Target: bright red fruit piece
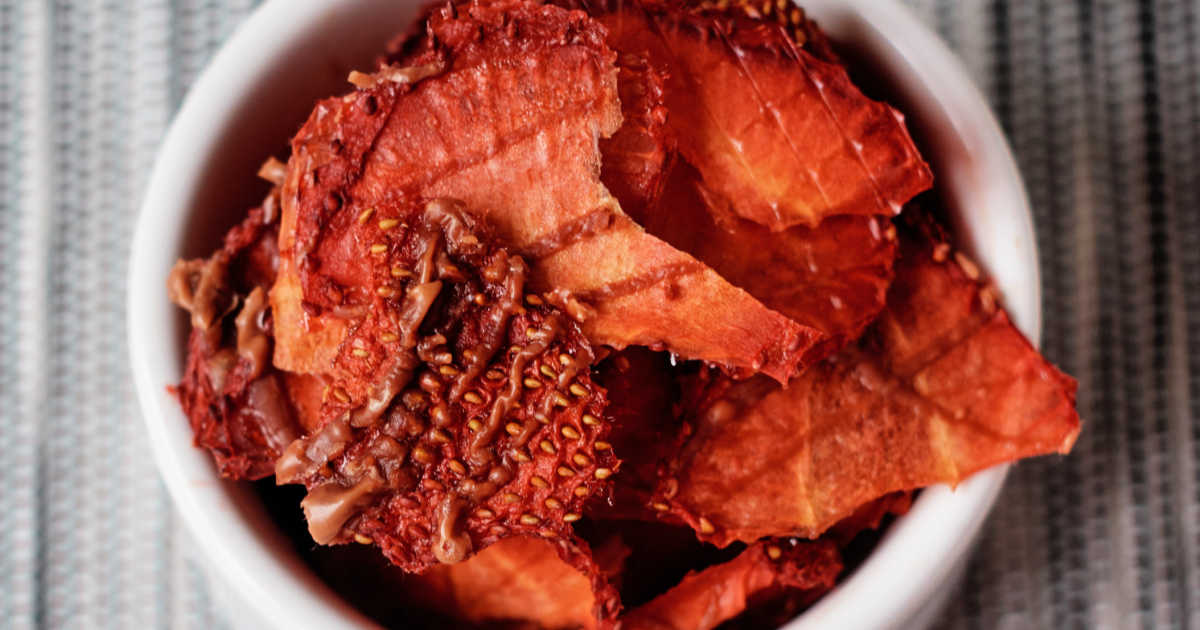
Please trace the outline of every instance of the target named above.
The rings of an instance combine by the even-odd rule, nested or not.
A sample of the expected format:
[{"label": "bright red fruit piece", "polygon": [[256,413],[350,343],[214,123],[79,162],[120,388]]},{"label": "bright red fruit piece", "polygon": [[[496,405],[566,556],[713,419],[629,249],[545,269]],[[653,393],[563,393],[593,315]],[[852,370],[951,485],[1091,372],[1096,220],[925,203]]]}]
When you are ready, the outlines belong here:
[{"label": "bright red fruit piece", "polygon": [[994,465],[1036,455],[1069,452],[1081,426],[1074,406],[1075,382],[1046,361],[1010,322],[990,287],[978,281],[978,267],[939,238],[936,230],[917,228],[902,237],[902,254],[886,310],[859,344],[819,364],[783,388],[763,378],[734,383],[725,378],[699,379],[686,425],[689,440],[665,469],[657,501],[691,524],[703,538],[719,545],[780,535],[817,536],[867,502],[886,494],[941,483],[955,484],[974,473]]}]

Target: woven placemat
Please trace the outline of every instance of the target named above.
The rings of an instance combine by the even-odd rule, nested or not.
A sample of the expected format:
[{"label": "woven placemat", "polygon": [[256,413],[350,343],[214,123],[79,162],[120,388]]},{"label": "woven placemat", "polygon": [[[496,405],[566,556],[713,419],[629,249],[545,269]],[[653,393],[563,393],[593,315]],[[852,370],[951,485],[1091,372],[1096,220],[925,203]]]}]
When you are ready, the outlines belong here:
[{"label": "woven placemat", "polygon": [[[1087,423],[1073,455],[1022,463],[1015,469],[959,589],[939,626],[943,628],[1200,628],[1200,139],[1200,4],[1194,1],[912,0],[907,3],[958,52],[994,105],[1018,156],[1035,208],[1043,276],[1045,353],[1080,380],[1079,407]],[[156,148],[189,83],[254,4],[251,0],[98,1],[88,2],[0,0],[0,443],[6,448],[0,478],[0,621],[4,628],[212,628],[232,625],[224,606],[215,605],[209,583],[154,471],[133,399],[125,349],[124,282],[131,227]]]}]

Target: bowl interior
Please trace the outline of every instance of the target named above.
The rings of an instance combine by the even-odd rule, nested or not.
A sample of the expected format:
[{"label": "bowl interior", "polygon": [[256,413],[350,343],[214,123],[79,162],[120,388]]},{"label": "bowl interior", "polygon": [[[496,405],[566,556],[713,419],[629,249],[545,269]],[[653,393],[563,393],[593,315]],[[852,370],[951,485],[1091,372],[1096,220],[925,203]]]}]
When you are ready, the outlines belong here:
[{"label": "bowl interior", "polygon": [[[347,90],[347,71],[368,66],[390,38],[404,29],[424,0],[348,0],[333,4],[317,0],[272,0],[255,12],[232,37],[194,85],[164,141],[138,221],[129,276],[129,338],[135,380],[156,461],[183,518],[222,577],[265,619],[280,627],[351,628],[371,624],[309,572],[248,487],[219,480],[208,454],[194,448],[188,423],[166,388],[181,377],[187,321],[167,300],[164,279],[178,257],[206,255],[245,210],[260,201],[268,187],[253,176],[265,158],[286,155],[287,142],[319,98]],[[1026,196],[1005,140],[984,101],[950,51],[898,4],[873,0],[803,0],[802,5],[852,57],[864,59],[888,95],[902,107],[937,176],[937,188],[961,243],[991,274],[1015,323],[1036,342],[1040,326],[1036,255]],[[795,629],[834,627],[876,628],[903,627],[941,587],[977,532],[1003,481],[1004,468],[978,475],[952,492],[944,487],[925,490],[908,515],[897,521],[854,574],[789,627]]]}]

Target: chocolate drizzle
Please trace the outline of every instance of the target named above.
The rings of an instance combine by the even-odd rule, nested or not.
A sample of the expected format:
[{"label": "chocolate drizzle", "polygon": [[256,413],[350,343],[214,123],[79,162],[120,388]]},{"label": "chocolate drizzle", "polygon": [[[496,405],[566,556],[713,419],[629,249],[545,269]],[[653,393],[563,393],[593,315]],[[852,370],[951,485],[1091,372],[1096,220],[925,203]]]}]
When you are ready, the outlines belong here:
[{"label": "chocolate drizzle", "polygon": [[298,436],[298,426],[289,402],[281,385],[279,374],[270,373],[260,378],[256,378],[247,386],[245,406],[240,410],[243,415],[251,414],[267,446],[275,452],[282,453]]},{"label": "chocolate drizzle", "polygon": [[263,287],[255,287],[245,299],[241,310],[235,320],[237,351],[239,359],[249,366],[247,377],[250,381],[258,378],[269,364],[271,343],[267,333],[266,314],[269,307]]},{"label": "chocolate drizzle", "polygon": [[657,267],[636,276],[629,277],[577,295],[577,298],[585,302],[598,302],[630,295],[654,286],[658,286],[691,275],[703,273],[708,269],[702,263],[695,261],[689,261]]},{"label": "chocolate drizzle", "polygon": [[193,329],[208,330],[217,321],[223,294],[227,293],[227,276],[229,257],[219,252],[210,258],[186,261],[180,260],[174,265],[168,279],[168,295],[170,300],[189,312]]},{"label": "chocolate drizzle", "polygon": [[589,238],[612,228],[619,216],[621,211],[615,200],[610,198],[598,208],[560,225],[553,231],[522,247],[522,253],[533,259],[540,259],[556,253],[581,240]]},{"label": "chocolate drizzle", "polygon": [[310,489],[308,495],[301,501],[309,526],[309,532],[317,544],[327,544],[337,539],[344,523],[372,501],[374,493],[379,489],[379,481],[367,476],[348,488],[336,482],[329,482]]},{"label": "chocolate drizzle", "polygon": [[359,88],[369,89],[383,83],[392,83],[404,85],[414,84],[445,71],[446,65],[443,60],[439,59],[432,62],[416,66],[388,65],[373,73],[364,73],[357,71],[352,71],[348,77],[348,81]]},{"label": "chocolate drizzle", "polygon": [[412,353],[408,352],[395,357],[379,382],[375,384],[372,394],[364,403],[350,414],[350,424],[354,427],[366,427],[376,422],[396,397],[411,380],[415,370],[419,365]]},{"label": "chocolate drizzle", "polygon": [[322,428],[307,436],[296,440],[287,447],[276,463],[275,475],[278,483],[295,483],[311,477],[332,458],[341,454],[353,438],[347,418],[343,417],[327,423]]},{"label": "chocolate drizzle", "polygon": [[[494,455],[490,446],[504,419],[512,408],[520,399],[523,387],[523,373],[529,361],[545,352],[557,333],[559,324],[557,316],[547,319],[546,329],[535,333],[529,343],[524,346],[516,346],[512,348],[513,358],[509,368],[507,384],[502,392],[496,397],[487,420],[482,428],[471,441],[470,446],[471,465],[478,467],[485,466],[493,460]],[[524,431],[517,438],[525,438],[515,444],[522,447],[528,438],[528,432]]]},{"label": "chocolate drizzle", "polygon": [[461,523],[466,503],[460,498],[451,494],[446,494],[438,506],[436,517],[437,527],[433,542],[433,552],[438,561],[445,563],[456,563],[466,558],[472,549],[470,538],[462,531]]},{"label": "chocolate drizzle", "polygon": [[168,291],[172,301],[189,311],[192,331],[189,343],[188,361],[182,382],[175,390],[190,421],[198,445],[211,451],[222,475],[234,479],[256,479],[272,474],[275,459],[300,433],[296,414],[280,376],[271,363],[273,322],[265,291],[273,280],[278,263],[275,226],[268,207],[278,194],[273,189],[260,207],[250,211],[244,220],[226,233],[222,247],[206,259],[176,262],[168,280]]},{"label": "chocolate drizzle", "polygon": [[[328,371],[318,375],[328,384],[320,398],[321,427],[289,445],[275,466],[279,483],[304,483],[310,490],[304,504],[312,536],[319,544],[364,539],[377,540],[391,560],[414,571],[434,562],[457,562],[495,539],[521,532],[552,537],[570,537],[569,524],[580,518],[582,503],[618,464],[609,449],[599,454],[590,446],[608,430],[593,419],[604,414],[603,390],[591,383],[588,368],[595,356],[576,325],[559,310],[525,294],[527,263],[492,244],[458,202],[440,199],[422,204],[359,200],[348,201],[329,222],[349,224],[349,238],[329,231],[316,235],[300,285],[315,293],[321,310],[355,312]],[[533,505],[519,506],[532,487],[539,497]],[[362,247],[344,262],[346,242]],[[323,296],[337,294],[336,307]]]},{"label": "chocolate drizzle", "polygon": [[492,360],[504,341],[507,325],[514,312],[520,308],[528,269],[522,258],[513,256],[493,261],[493,266],[503,266],[503,269],[484,268],[483,273],[485,278],[490,277],[501,280],[501,294],[497,296],[492,305],[481,317],[481,334],[477,348],[466,358],[464,373],[451,390],[450,397],[452,401],[457,401],[469,383],[477,378],[488,363]]}]

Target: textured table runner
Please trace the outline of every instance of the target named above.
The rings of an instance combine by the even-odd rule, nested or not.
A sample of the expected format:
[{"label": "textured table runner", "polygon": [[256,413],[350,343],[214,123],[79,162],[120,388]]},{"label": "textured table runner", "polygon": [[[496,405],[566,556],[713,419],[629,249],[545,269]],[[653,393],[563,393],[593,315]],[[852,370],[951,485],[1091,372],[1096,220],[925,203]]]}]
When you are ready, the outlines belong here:
[{"label": "textured table runner", "polygon": [[[911,0],[907,3],[958,52],[997,111],[1015,149],[1033,200],[1043,273],[1045,353],[1080,380],[1079,408],[1087,424],[1072,456],[1023,463],[1014,472],[940,628],[1200,628],[1200,5],[1195,1]],[[158,143],[192,79],[254,5],[248,0],[98,1],[0,0],[0,445],[0,628],[204,628],[237,626],[213,600],[211,586],[154,470],[133,396],[125,348],[124,281],[132,225]]]}]

